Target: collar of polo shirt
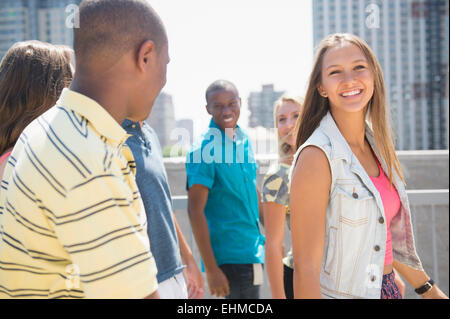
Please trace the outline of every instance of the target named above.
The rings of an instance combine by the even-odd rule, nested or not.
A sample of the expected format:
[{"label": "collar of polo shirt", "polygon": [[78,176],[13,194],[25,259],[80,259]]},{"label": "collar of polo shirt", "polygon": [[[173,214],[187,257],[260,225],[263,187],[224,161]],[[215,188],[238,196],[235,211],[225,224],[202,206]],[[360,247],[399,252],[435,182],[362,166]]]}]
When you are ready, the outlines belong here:
[{"label": "collar of polo shirt", "polygon": [[74,111],[80,115],[85,117],[98,132],[105,137],[118,143],[122,143],[130,136],[100,104],[94,100],[84,95],[71,90],[67,88],[64,88],[59,99],[56,104],[56,105],[64,107]]}]

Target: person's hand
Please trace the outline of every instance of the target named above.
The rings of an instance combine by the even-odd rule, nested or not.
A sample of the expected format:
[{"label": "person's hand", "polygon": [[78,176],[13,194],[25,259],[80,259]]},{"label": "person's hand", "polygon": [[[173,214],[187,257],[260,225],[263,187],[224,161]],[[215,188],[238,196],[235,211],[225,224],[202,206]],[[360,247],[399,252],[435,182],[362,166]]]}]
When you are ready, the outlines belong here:
[{"label": "person's hand", "polygon": [[222,270],[218,267],[217,267],[212,270],[207,271],[206,273],[208,284],[210,290],[210,294],[212,295],[216,295],[218,297],[224,297],[228,295],[229,295],[229,285],[228,280]]},{"label": "person's hand", "polygon": [[186,280],[187,284],[188,296],[189,299],[201,299],[204,294],[204,282],[203,277],[197,266],[193,260],[192,262],[188,263],[186,268],[184,269],[184,273]]},{"label": "person's hand", "polygon": [[434,286],[428,291],[426,293],[422,294],[422,298],[425,299],[449,299],[436,285],[432,285]]}]

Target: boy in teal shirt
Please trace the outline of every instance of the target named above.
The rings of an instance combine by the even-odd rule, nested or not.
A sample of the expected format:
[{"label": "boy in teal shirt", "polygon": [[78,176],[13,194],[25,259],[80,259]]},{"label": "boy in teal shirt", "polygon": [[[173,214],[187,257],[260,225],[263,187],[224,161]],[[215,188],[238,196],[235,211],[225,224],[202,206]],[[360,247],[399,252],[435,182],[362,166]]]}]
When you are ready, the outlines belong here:
[{"label": "boy in teal shirt", "polygon": [[211,294],[221,297],[236,299],[259,299],[259,289],[262,282],[262,265],[264,261],[264,238],[259,229],[260,212],[259,205],[259,191],[256,185],[257,167],[249,138],[237,124],[239,118],[241,101],[237,89],[231,82],[220,80],[211,84],[206,91],[207,111],[212,117],[208,130],[198,143],[194,144],[187,156],[186,163],[189,215],[192,228],[201,256]]}]

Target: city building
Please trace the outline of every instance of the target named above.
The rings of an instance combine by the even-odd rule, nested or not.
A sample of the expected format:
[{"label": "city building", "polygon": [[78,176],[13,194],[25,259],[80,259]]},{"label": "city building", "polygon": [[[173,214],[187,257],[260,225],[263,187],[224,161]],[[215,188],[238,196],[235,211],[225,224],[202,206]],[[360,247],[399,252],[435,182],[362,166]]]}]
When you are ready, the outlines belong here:
[{"label": "city building", "polygon": [[181,146],[184,147],[188,148],[192,145],[193,141],[194,133],[194,124],[192,119],[181,119],[176,122],[176,127],[179,129],[182,129],[182,131],[180,130],[180,135],[183,134],[182,138],[178,141]]},{"label": "city building", "polygon": [[313,14],[314,46],[316,47],[325,36],[334,33],[352,33],[364,39],[374,51],[383,69],[391,115],[396,138],[396,148],[400,150],[429,149],[448,149],[449,145],[449,13],[449,0],[313,0]]},{"label": "city building", "polygon": [[259,126],[267,128],[274,128],[273,109],[275,101],[281,97],[284,92],[280,91],[275,91],[273,84],[262,85],[262,91],[258,92],[251,92],[248,101],[248,105],[250,113],[249,118],[249,127],[255,128]]},{"label": "city building", "polygon": [[32,40],[38,40],[55,44],[63,44],[72,47],[73,39],[73,32],[72,27],[75,26],[76,21],[77,8],[69,6],[73,4],[77,5],[81,3],[81,0],[0,0],[0,58],[2,58],[9,48],[15,43],[19,41]]},{"label": "city building", "polygon": [[154,129],[157,135],[160,142],[162,148],[176,143],[178,138],[176,130],[176,123],[174,113],[174,107],[171,95],[161,92],[158,96],[154,103],[151,113],[146,120],[149,125]]}]

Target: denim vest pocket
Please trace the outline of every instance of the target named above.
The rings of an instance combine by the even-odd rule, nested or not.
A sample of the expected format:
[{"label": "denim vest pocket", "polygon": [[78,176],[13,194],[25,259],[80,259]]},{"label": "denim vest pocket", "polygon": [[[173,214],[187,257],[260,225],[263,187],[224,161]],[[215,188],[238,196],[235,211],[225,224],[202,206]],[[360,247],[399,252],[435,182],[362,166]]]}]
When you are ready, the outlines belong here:
[{"label": "denim vest pocket", "polygon": [[336,209],[339,211],[339,222],[349,226],[356,227],[364,225],[368,223],[369,213],[375,202],[372,193],[363,185],[354,181],[343,181],[337,180],[335,190],[332,196],[334,201],[337,205]]}]

